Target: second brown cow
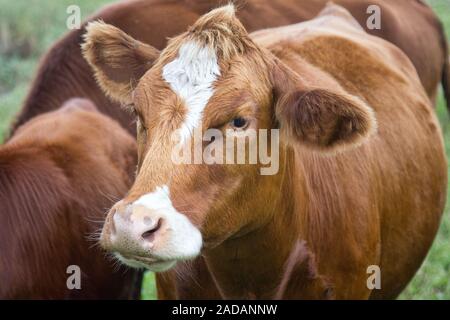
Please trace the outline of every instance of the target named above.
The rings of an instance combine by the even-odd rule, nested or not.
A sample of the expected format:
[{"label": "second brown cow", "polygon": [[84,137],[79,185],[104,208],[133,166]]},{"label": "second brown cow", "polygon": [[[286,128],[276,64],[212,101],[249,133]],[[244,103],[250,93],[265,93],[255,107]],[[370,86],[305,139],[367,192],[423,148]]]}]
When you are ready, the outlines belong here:
[{"label": "second brown cow", "polygon": [[116,199],[124,194],[133,181],[136,147],[132,137],[113,120],[100,114],[91,102],[83,99],[71,99],[60,110],[38,116],[17,130],[14,136],[5,144],[0,147],[0,299],[122,299],[139,297],[140,282],[135,286],[134,280],[139,281],[139,272],[116,267],[113,263],[96,244],[96,234],[101,227],[107,210]]}]

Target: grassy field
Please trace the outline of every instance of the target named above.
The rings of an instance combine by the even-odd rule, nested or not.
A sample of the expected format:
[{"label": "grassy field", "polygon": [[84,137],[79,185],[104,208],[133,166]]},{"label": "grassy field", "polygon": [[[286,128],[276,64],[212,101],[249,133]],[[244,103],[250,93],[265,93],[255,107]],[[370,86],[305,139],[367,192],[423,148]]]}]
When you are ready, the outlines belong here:
[{"label": "grassy field", "polygon": [[[91,14],[94,10],[111,1],[105,0],[0,0],[0,141],[24,98],[40,57],[55,40],[66,32],[66,9],[68,5],[75,4],[79,5],[83,19]],[[447,205],[440,230],[435,242],[424,264],[406,290],[401,295],[400,299],[450,299],[450,193],[449,191]],[[440,95],[437,111],[445,136],[447,154],[450,158],[450,122],[442,95]],[[450,36],[450,0],[428,0],[443,21]],[[154,276],[148,272],[145,277],[142,295],[144,299],[155,299]]]}]

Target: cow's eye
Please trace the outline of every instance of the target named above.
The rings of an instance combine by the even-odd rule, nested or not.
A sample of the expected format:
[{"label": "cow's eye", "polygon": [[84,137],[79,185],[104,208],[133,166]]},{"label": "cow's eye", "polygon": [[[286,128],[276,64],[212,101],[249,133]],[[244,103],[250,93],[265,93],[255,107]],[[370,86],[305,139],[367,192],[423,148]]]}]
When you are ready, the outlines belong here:
[{"label": "cow's eye", "polygon": [[248,121],[245,119],[241,117],[236,117],[238,118],[234,118],[231,122],[231,126],[238,129],[243,129],[248,126]]}]

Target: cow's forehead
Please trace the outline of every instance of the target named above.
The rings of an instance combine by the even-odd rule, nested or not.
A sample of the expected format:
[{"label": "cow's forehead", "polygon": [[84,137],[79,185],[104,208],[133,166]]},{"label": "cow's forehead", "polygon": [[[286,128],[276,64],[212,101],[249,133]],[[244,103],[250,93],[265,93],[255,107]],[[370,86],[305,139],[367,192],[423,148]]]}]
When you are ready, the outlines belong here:
[{"label": "cow's forehead", "polygon": [[[254,69],[260,66],[254,63],[261,61],[249,53],[257,54],[259,52],[250,48],[244,49],[244,45],[233,39],[217,36],[215,32],[201,31],[207,33],[209,37],[188,33],[182,35],[172,40],[160,55],[159,59],[140,82],[137,91],[144,93],[146,97],[136,100],[143,107],[151,104],[154,108],[167,110],[156,114],[167,116],[166,121],[157,122],[165,125],[170,124],[170,131],[177,130],[183,140],[190,137],[196,128],[201,128],[204,121],[209,122],[209,115],[211,111],[216,119],[224,104],[230,107],[236,96],[240,96],[242,91],[256,91],[258,98],[265,87],[260,86],[261,79],[256,78],[259,73]],[[176,117],[176,123],[170,120],[170,116]],[[212,108],[208,111],[205,110],[210,104]],[[258,89],[252,87],[260,85]]]},{"label": "cow's forehead", "polygon": [[221,74],[220,68],[215,50],[209,46],[201,44],[193,40],[184,42],[179,48],[178,52],[173,59],[161,67],[161,77],[169,86],[172,91],[178,96],[185,106],[186,112],[184,115],[184,120],[179,129],[182,139],[186,138],[192,133],[194,129],[200,127],[204,110],[210,99],[214,93],[214,84]]}]

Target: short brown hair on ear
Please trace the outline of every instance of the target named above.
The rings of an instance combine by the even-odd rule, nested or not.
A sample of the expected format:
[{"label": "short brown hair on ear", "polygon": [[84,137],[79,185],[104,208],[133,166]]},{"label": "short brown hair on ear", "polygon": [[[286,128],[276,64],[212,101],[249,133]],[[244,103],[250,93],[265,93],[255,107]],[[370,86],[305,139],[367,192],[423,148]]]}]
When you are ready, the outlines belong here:
[{"label": "short brown hair on ear", "polygon": [[361,144],[376,131],[377,127],[374,111],[361,99],[346,92],[337,85],[336,88],[330,88],[329,83],[325,82],[323,87],[307,85],[297,76],[290,69],[287,74],[277,80],[291,83],[287,85],[283,84],[277,85],[275,112],[276,118],[280,124],[281,132],[289,144],[298,143],[313,149],[326,152],[338,152]]},{"label": "short brown hair on ear", "polygon": [[131,93],[139,80],[152,65],[155,60],[159,57],[159,51],[155,48],[151,46],[134,39],[121,30],[113,26],[100,21],[88,23],[86,28],[86,32],[82,46],[82,52],[84,57],[94,70],[97,81],[106,94],[118,102],[128,104],[131,99]]}]

